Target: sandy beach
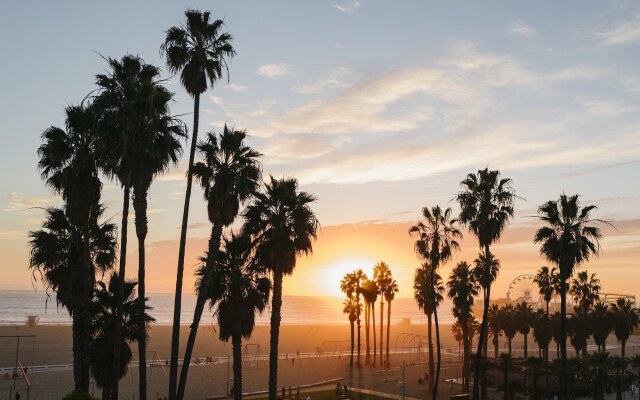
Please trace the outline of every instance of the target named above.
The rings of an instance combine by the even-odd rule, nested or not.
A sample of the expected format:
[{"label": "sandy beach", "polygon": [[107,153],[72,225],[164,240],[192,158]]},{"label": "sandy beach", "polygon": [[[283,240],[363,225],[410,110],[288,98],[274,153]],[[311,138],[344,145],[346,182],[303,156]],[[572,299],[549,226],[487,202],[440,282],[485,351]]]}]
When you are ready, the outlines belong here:
[{"label": "sandy beach", "polygon": [[[291,387],[337,378],[349,380],[354,384],[375,381],[379,382],[378,390],[396,391],[402,362],[401,355],[393,355],[390,370],[368,367],[355,371],[354,376],[348,377],[347,357],[335,355],[338,350],[349,351],[349,326],[330,326],[290,325],[281,327],[280,352],[283,359],[279,364],[279,386]],[[21,340],[19,356],[22,364],[34,366],[68,364],[72,363],[70,326],[39,326],[31,328],[20,326],[1,326],[0,335],[36,335],[35,340],[25,338]],[[256,361],[258,355],[268,356],[269,326],[257,326],[251,339],[246,342],[244,378],[244,392],[266,390],[269,367],[267,361]],[[203,399],[209,396],[224,395],[227,385],[227,362],[212,365],[195,365],[190,368],[187,399]],[[31,387],[31,399],[58,399],[73,388],[72,370],[68,370],[30,373]],[[200,327],[193,360],[203,361],[207,356],[222,357],[231,356],[231,345],[220,341],[212,326]],[[153,326],[150,332],[148,360],[165,360],[170,354],[171,326]],[[417,334],[426,335],[426,325],[392,324],[390,346],[392,353],[396,345],[400,348],[404,339],[405,347],[409,346],[410,335]],[[165,395],[168,381],[163,367],[154,366],[149,368],[149,396],[154,399]],[[16,339],[2,338],[0,342],[0,367],[12,367],[15,361]],[[132,365],[121,385],[121,398],[132,399],[137,395],[137,365]],[[406,380],[416,381],[426,370],[426,366],[417,364],[418,360],[415,355],[405,354]],[[441,331],[443,346],[457,350],[457,343],[453,341],[449,326],[442,326]],[[9,391],[12,381],[4,379],[0,382],[0,396]],[[364,364],[365,340],[363,327],[362,334],[362,361]],[[183,345],[188,333],[188,327],[182,326]],[[415,394],[426,393],[426,388],[417,387]],[[21,380],[16,387],[24,389],[25,385]],[[92,386],[95,395],[99,395],[99,389]],[[137,350],[134,346],[134,360],[137,359]],[[451,370],[448,377],[455,376],[455,371]],[[295,362],[297,351],[302,355]],[[452,361],[457,357],[447,355]]]}]

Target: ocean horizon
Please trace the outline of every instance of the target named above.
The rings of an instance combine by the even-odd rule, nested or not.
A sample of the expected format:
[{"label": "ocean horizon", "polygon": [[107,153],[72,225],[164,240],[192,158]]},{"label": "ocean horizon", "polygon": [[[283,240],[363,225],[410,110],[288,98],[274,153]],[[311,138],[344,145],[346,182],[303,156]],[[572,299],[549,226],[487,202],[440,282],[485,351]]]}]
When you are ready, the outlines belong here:
[{"label": "ocean horizon", "polygon": [[[57,307],[54,293],[48,294],[42,290],[33,291],[27,290],[0,290],[0,325],[24,325],[27,317],[32,315],[39,316],[40,324],[49,325],[71,325],[71,319],[65,308]],[[342,298],[335,296],[283,296],[282,325],[339,325],[348,324],[348,318],[342,311]],[[396,298],[392,303],[391,324],[406,322],[413,324],[426,324],[426,317],[412,298]],[[171,293],[149,293],[147,304],[152,308],[149,313],[156,319],[155,325],[172,325],[174,297]],[[196,298],[194,294],[183,295],[182,302],[181,325],[189,325],[192,319]],[[450,301],[445,301],[438,309],[439,322],[451,325],[454,321]],[[271,311],[270,307],[257,317],[255,322],[259,325],[268,325]],[[211,325],[214,321],[212,313],[207,306],[203,315],[201,325]],[[376,305],[376,323],[379,323],[379,301]],[[385,305],[385,324],[387,310]]]}]

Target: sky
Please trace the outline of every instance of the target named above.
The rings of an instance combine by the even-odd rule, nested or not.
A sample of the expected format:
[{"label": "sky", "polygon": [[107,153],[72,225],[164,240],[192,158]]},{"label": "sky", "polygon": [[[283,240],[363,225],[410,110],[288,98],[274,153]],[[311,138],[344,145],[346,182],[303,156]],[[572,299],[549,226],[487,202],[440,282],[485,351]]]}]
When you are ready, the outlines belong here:
[{"label": "sky", "polygon": [[[249,144],[261,152],[265,175],[299,178],[301,188],[319,198],[313,207],[323,228],[311,256],[300,258],[294,275],[285,279],[285,295],[339,295],[339,277],[357,267],[369,272],[377,261],[387,261],[398,281],[401,297],[412,297],[412,277],[419,264],[407,229],[420,218],[421,207],[439,205],[459,211],[454,199],[466,174],[488,166],[511,178],[518,195],[516,214],[494,250],[503,267],[491,295],[504,297],[512,279],[546,264],[531,238],[540,224],[535,218],[538,206],[563,194],[579,193],[584,204],[597,204],[596,216],[611,222],[616,227],[603,226],[602,255],[579,268],[598,273],[604,291],[639,294],[640,260],[640,105],[640,4],[629,1],[571,1],[565,2],[467,1],[427,2],[422,1],[316,0],[312,1],[154,1],[94,3],[32,1],[5,3],[0,14],[0,177],[0,290],[42,289],[28,270],[28,232],[39,228],[44,216],[39,207],[61,204],[39,177],[37,151],[44,128],[64,125],[64,107],[81,101],[94,87],[94,76],[107,68],[102,56],[118,58],[133,53],[162,68],[176,97],[171,109],[191,127],[193,101],[167,71],[158,51],[168,27],[182,23],[186,7],[211,11],[214,17],[223,19],[237,53],[230,66],[230,75],[204,94],[201,103],[201,131],[219,131],[225,124],[248,131]],[[173,292],[187,158],[155,182],[150,190],[147,280],[147,292]],[[205,247],[210,228],[200,187],[192,195],[184,291],[192,293],[194,268]],[[119,222],[123,194],[117,183],[104,179],[103,198],[109,218]],[[473,260],[478,252],[477,241],[466,232],[461,250],[441,272],[445,278],[456,262]],[[128,270],[136,275],[136,242],[130,236]]]}]

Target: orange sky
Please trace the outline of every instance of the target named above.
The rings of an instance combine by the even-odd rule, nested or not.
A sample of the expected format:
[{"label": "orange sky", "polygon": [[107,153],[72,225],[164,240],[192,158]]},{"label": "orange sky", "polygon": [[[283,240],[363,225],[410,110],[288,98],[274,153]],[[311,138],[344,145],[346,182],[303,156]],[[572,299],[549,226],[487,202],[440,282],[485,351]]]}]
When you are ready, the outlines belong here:
[{"label": "orange sky", "polygon": [[[285,278],[284,289],[287,295],[340,295],[338,284],[344,274],[358,267],[370,274],[373,265],[382,259],[389,264],[399,284],[401,297],[412,297],[412,281],[414,270],[420,265],[413,252],[413,239],[406,234],[411,222],[385,223],[365,223],[324,226],[311,257],[299,259],[298,264],[293,276]],[[605,237],[602,243],[602,253],[599,258],[581,267],[598,274],[604,291],[639,294],[637,262],[640,258],[640,248],[637,244],[640,233],[640,220],[616,222],[616,229],[603,227]],[[507,228],[499,244],[493,248],[503,265],[492,297],[504,297],[509,283],[515,277],[524,273],[534,273],[544,262],[538,255],[538,250],[531,240],[537,225],[517,224]],[[172,292],[175,283],[175,268],[177,257],[177,241],[161,241],[150,244],[148,248],[147,286],[149,292]],[[205,238],[188,240],[185,276],[185,292],[193,288],[193,270],[207,243]],[[454,263],[464,260],[472,262],[477,253],[477,241],[467,233],[461,242],[462,249],[449,264],[443,267],[442,276],[446,277]],[[129,271],[135,271],[135,247],[131,246],[131,255]]]}]

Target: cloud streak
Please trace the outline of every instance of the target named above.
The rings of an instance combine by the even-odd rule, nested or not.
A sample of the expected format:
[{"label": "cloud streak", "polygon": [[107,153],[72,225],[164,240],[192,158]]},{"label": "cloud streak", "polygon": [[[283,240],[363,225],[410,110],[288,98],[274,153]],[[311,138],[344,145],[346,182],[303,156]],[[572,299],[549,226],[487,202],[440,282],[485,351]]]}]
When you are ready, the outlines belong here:
[{"label": "cloud streak", "polygon": [[259,67],[256,71],[257,74],[271,79],[277,78],[281,78],[291,73],[293,69],[291,65],[284,63],[277,63],[273,64],[266,64]]}]

